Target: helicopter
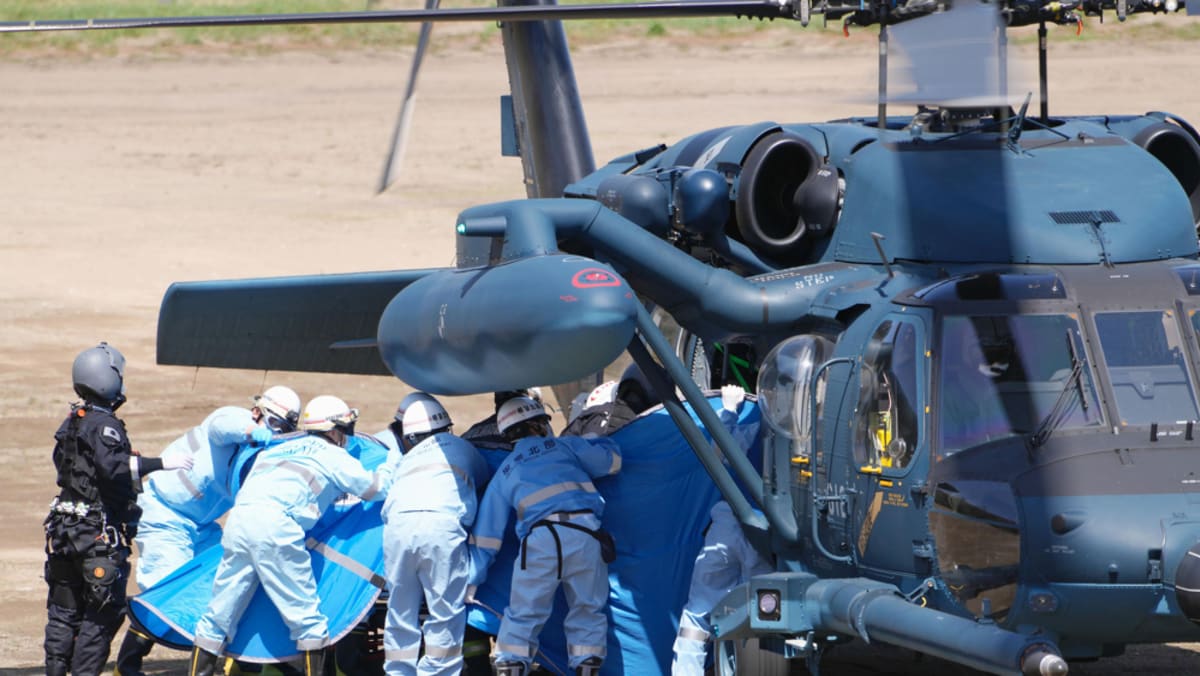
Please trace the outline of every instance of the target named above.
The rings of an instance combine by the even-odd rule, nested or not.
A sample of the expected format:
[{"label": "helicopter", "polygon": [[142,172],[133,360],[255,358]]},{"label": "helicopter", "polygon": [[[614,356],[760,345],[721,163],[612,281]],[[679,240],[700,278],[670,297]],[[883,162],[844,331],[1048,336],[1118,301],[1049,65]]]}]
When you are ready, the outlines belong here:
[{"label": "helicopter", "polygon": [[[1186,459],[1195,433],[1196,310],[1197,136],[1186,122],[1165,114],[1123,117],[1041,118],[989,105],[929,105],[914,116],[863,118],[816,124],[767,124],[715,130],[619,157],[597,171],[550,170],[554,179],[579,174],[556,189],[529,163],[536,191],[566,195],[469,208],[459,218],[460,269],[357,276],[176,285],[164,300],[159,328],[160,361],[213,366],[379,373],[376,356],[410,385],[450,395],[568,381],[596,371],[627,347],[657,387],[685,434],[696,432],[672,394],[676,386],[704,419],[699,389],[727,377],[732,354],[754,367],[764,417],[767,470],[758,475],[717,425],[704,421],[752,497],[747,501],[705,443],[695,448],[756,541],[781,561],[778,572],[752,580],[724,602],[715,621],[723,638],[754,636],[783,655],[813,658],[843,635],[907,646],[995,672],[1063,673],[1061,661],[1110,655],[1125,643],[1195,639],[1190,584],[1198,532],[1189,511],[1192,484]],[[269,334],[243,310],[273,294],[283,307],[296,290],[342,297],[354,283],[359,307],[318,326],[291,325],[285,335]],[[511,323],[485,332],[478,320],[502,290],[529,279],[546,280]],[[269,362],[259,344],[303,338],[282,362]],[[578,127],[564,125],[567,149],[582,145]],[[537,63],[523,63],[517,82],[534,81]],[[951,412],[972,395],[981,395],[970,415]],[[856,21],[888,20],[885,7]],[[680,327],[670,341],[658,328],[672,322]]]}]

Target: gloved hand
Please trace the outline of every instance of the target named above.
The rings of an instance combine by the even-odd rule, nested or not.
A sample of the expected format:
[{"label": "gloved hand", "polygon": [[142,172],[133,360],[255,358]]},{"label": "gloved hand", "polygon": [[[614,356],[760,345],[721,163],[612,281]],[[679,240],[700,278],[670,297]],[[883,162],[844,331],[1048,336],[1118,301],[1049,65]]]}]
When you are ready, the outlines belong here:
[{"label": "gloved hand", "polygon": [[193,466],[194,460],[192,454],[174,454],[176,455],[162,457],[163,465],[163,470],[190,470]]},{"label": "gloved hand", "polygon": [[273,434],[272,430],[264,425],[257,425],[250,431],[249,436],[252,442],[257,445],[264,445],[272,439]]},{"label": "gloved hand", "polygon": [[739,405],[745,398],[745,392],[743,388],[737,385],[730,384],[722,387],[721,391],[722,405],[723,409],[731,412],[736,413]]},{"label": "gloved hand", "polygon": [[475,595],[477,589],[477,585],[468,585],[465,597],[464,602],[470,604],[476,602]]}]

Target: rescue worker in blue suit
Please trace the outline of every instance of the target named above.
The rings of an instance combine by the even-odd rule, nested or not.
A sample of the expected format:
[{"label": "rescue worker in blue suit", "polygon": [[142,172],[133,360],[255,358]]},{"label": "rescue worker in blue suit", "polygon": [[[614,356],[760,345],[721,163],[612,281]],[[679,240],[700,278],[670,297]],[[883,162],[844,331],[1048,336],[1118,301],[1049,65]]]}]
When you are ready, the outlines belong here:
[{"label": "rescue worker in blue suit", "polygon": [[[189,454],[195,462],[187,472],[158,473],[148,480],[138,502],[142,515],[136,540],[138,551],[136,580],[139,590],[144,591],[204,550],[220,541],[221,528],[217,521],[233,504],[227,475],[238,449],[248,443],[262,444],[269,441],[273,433],[287,433],[293,431],[300,414],[300,400],[294,391],[284,386],[274,386],[254,398],[252,409],[230,406],[218,408],[200,424],[169,444],[161,455],[166,458]],[[153,639],[131,625],[118,652],[114,676],[140,676],[143,662],[154,645]]]},{"label": "rescue worker in blue suit", "polygon": [[[463,669],[463,644],[466,619],[465,599],[470,565],[467,550],[467,532],[476,517],[478,497],[490,477],[486,461],[472,445],[451,433],[452,420],[442,405],[430,396],[408,405],[402,421],[407,451],[397,465],[383,510],[385,568],[389,586],[388,609],[384,633],[385,669],[389,676],[457,674]],[[423,599],[429,614],[422,625],[419,618]]]},{"label": "rescue worker in blue suit", "polygon": [[140,513],[136,500],[141,477],[160,469],[189,469],[192,457],[150,458],[135,455],[122,421],[114,413],[125,401],[124,356],[113,347],[103,342],[78,354],[72,366],[73,386],[84,402],[72,404],[71,412],[56,432],[53,458],[60,494],[52,501],[49,515],[45,518],[46,548],[45,580],[49,584],[44,645],[46,674],[64,676],[69,672],[81,676],[95,676],[101,672],[110,652],[111,642],[124,618],[131,538],[136,534]]},{"label": "rescue worker in blue suit", "polygon": [[301,416],[298,429],[310,433],[261,452],[229,512],[222,541],[224,552],[214,579],[212,600],[195,628],[194,647],[189,669],[190,676],[213,676],[219,654],[260,583],[280,613],[301,655],[304,676],[323,674],[324,648],[329,640],[328,621],[319,611],[317,589],[309,553],[305,545],[307,531],[314,526],[333,501],[343,494],[354,494],[367,501],[382,500],[391,468],[387,463],[374,473],[368,471],[344,449],[353,434],[357,413],[337,397],[322,395],[307,403]]},{"label": "rescue worker in blue suit", "polygon": [[[701,676],[705,675],[706,649],[712,638],[711,612],[718,602],[735,587],[755,575],[770,572],[772,567],[769,561],[764,560],[747,540],[739,522],[727,502],[721,500],[710,510],[711,522],[706,530],[704,543],[695,560],[686,604],[681,614],[679,628],[674,645],[673,676]],[[722,388],[722,409],[719,414],[721,420],[732,433],[738,421],[738,409],[745,396],[744,389],[736,385],[727,385]],[[754,439],[737,439],[745,449]]]},{"label": "rescue worker in blue suit", "polygon": [[504,403],[497,415],[498,430],[515,446],[491,480],[483,498],[470,543],[472,563],[470,583],[474,587],[482,582],[502,543],[510,512],[516,510],[516,533],[522,542],[520,562],[514,569],[509,603],[503,616],[493,655],[494,672],[502,676],[524,676],[537,652],[540,633],[551,612],[555,593],[561,581],[569,607],[564,625],[569,648],[569,664],[579,675],[597,675],[606,653],[607,635],[608,563],[614,555],[610,536],[599,528],[604,504],[591,479],[617,474],[622,466],[619,446],[608,438],[553,437],[545,410],[539,402],[521,396]]},{"label": "rescue worker in blue suit", "polygon": [[393,420],[385,429],[372,435],[376,439],[385,445],[391,451],[399,453],[407,452],[409,448],[404,446],[403,420],[405,412],[414,402],[423,400],[430,401],[435,399],[430,395],[420,391],[410,393],[403,398],[397,407]]}]

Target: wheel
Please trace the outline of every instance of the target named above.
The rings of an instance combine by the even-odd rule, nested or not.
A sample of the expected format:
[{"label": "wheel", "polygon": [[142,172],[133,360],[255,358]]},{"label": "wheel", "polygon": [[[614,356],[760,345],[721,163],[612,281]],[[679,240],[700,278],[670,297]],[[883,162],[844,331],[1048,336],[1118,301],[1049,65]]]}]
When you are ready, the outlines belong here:
[{"label": "wheel", "polygon": [[745,639],[734,642],[734,651],[738,676],[788,676],[793,663],[780,654],[760,647],[758,639]]}]

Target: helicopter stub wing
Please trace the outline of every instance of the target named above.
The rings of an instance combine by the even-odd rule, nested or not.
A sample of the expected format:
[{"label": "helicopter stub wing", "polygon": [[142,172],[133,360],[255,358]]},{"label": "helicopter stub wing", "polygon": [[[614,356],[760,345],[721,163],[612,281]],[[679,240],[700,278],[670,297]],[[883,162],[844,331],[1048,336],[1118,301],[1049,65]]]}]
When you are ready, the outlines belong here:
[{"label": "helicopter stub wing", "polygon": [[160,308],[157,342],[157,359],[160,364],[375,375],[390,375],[376,348],[376,333],[380,316],[393,297],[406,286],[430,274],[433,270],[406,271],[304,276],[224,281],[174,283],[166,292]]}]

